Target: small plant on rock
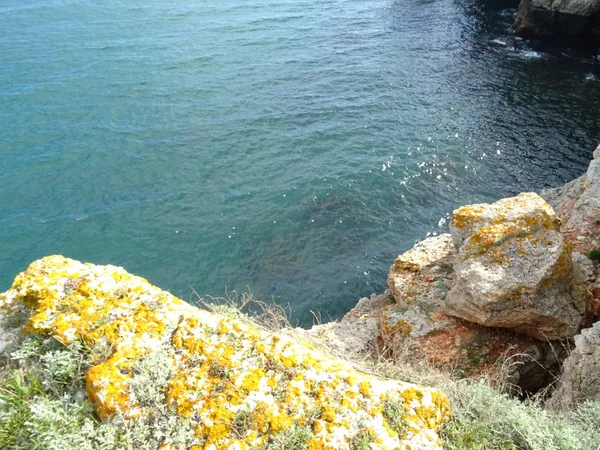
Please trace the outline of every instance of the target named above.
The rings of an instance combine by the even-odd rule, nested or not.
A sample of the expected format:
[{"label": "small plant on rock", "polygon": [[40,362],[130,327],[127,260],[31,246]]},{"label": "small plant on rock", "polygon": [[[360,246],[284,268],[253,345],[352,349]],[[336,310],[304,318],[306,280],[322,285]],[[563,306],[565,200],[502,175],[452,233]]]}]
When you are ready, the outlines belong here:
[{"label": "small plant on rock", "polygon": [[360,430],[354,437],[351,443],[351,450],[371,450],[371,443],[374,442],[375,438],[372,432],[368,430]]},{"label": "small plant on rock", "polygon": [[588,257],[593,261],[600,261],[600,249],[594,249],[589,252]]},{"label": "small plant on rock", "polygon": [[383,415],[389,427],[397,433],[401,437],[407,433],[408,429],[407,423],[403,419],[405,412],[405,406],[403,400],[397,397],[392,397],[384,403],[383,411]]}]

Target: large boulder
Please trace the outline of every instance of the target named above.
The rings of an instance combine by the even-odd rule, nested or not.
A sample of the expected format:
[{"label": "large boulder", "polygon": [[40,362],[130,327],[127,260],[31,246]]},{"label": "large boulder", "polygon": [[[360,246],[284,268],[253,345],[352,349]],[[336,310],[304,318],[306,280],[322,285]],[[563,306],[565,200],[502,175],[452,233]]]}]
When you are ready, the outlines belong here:
[{"label": "large boulder", "polygon": [[381,342],[387,353],[396,358],[400,358],[407,353],[407,344],[452,325],[454,321],[438,313],[452,284],[452,264],[455,251],[450,234],[443,234],[417,243],[414,247],[396,258],[388,276],[388,283],[393,295],[394,303],[381,309]]},{"label": "large boulder", "polygon": [[[388,276],[388,283],[393,294],[394,303],[380,308],[380,348],[389,357],[401,363],[405,361],[425,361],[435,367],[452,370],[466,376],[488,375],[498,380],[512,392],[523,393],[534,393],[547,385],[558,369],[560,358],[564,358],[560,349],[534,338],[517,334],[506,328],[487,327],[445,314],[443,309],[448,291],[453,288],[455,281],[454,268],[456,252],[451,235],[443,234],[418,243],[411,249],[396,258]],[[510,363],[502,365],[497,362],[501,359]]]},{"label": "large boulder", "polygon": [[529,36],[552,37],[592,37],[596,39],[600,37],[600,0],[521,0],[514,27],[519,34]]},{"label": "large boulder", "polygon": [[464,206],[454,211],[450,227],[458,253],[454,267],[455,281],[445,300],[443,310],[446,314],[489,327],[504,327],[543,340],[553,340],[571,337],[576,334],[586,308],[586,282],[574,280],[574,273],[571,248],[558,230],[559,223],[552,209],[541,197],[533,193],[524,193],[512,198],[503,199],[495,203]]},{"label": "large boulder", "polygon": [[575,336],[575,348],[569,357],[564,361],[563,370],[557,387],[552,396],[547,403],[547,408],[558,412],[571,410],[585,400],[600,401],[600,322],[596,322],[591,328],[584,329],[579,335]]},{"label": "large boulder", "polygon": [[[241,317],[215,314],[193,307],[118,267],[84,264],[57,255],[36,261],[17,277],[11,289],[0,296],[0,321],[4,330],[18,329],[45,342],[50,340],[79,354],[80,367],[85,369],[85,382],[88,396],[102,421],[138,421],[149,416],[158,416],[150,422],[159,427],[161,414],[184,418],[193,430],[189,441],[173,443],[169,434],[155,427],[153,435],[161,438],[160,448],[237,449],[287,448],[287,442],[309,449],[352,449],[359,444],[374,449],[441,449],[436,430],[449,416],[446,397],[437,390],[393,380],[383,380],[356,370],[343,360],[335,359],[313,349],[290,336],[263,330]],[[13,349],[17,342],[8,345]]]}]

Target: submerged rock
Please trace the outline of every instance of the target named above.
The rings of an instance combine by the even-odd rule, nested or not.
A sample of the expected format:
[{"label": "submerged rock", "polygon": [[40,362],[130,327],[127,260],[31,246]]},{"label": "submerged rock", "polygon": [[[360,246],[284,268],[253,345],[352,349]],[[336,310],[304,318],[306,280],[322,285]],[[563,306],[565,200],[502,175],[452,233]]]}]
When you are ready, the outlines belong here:
[{"label": "submerged rock", "polygon": [[458,250],[458,256],[454,267],[456,280],[446,299],[443,310],[447,314],[490,327],[504,327],[543,340],[553,340],[571,337],[576,334],[586,307],[585,283],[574,283],[571,248],[558,230],[558,221],[551,207],[537,194],[525,193],[513,198],[503,199],[493,204],[483,204],[466,206],[454,211],[451,223],[451,231]]},{"label": "submerged rock", "polygon": [[[273,443],[302,438],[302,445],[309,450],[355,448],[357,440],[373,449],[439,449],[440,445],[436,430],[449,416],[446,397],[437,390],[392,380],[382,380],[355,370],[346,362],[329,357],[284,334],[268,332],[239,318],[215,314],[193,307],[118,267],[84,264],[58,255],[36,261],[17,277],[11,289],[0,296],[0,321],[5,329],[15,328],[15,317],[25,317],[24,333],[53,339],[68,347],[81,342],[83,363],[89,367],[85,375],[87,393],[103,421],[133,421],[156,414],[158,406],[191,422],[195,436],[193,442],[186,442],[185,448],[214,450],[219,449],[262,449]],[[143,394],[146,387],[156,387],[158,399],[149,402]],[[166,434],[161,450],[175,447]]]},{"label": "submerged rock", "polygon": [[513,36],[510,36],[506,38],[505,42],[505,46],[510,49],[516,50],[519,47],[517,39]]}]

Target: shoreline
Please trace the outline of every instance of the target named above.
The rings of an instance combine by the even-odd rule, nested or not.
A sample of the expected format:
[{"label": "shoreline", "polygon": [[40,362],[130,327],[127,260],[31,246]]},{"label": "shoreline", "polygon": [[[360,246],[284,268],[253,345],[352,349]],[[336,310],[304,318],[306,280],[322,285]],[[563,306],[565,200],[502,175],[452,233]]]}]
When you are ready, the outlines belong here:
[{"label": "shoreline", "polygon": [[388,279],[390,291],[360,301],[343,319],[304,330],[287,326],[280,310],[261,303],[263,314],[253,318],[230,306],[210,306],[211,311],[192,306],[119,267],[85,264],[57,255],[33,262],[0,297],[0,417],[0,445],[10,449],[13,443],[30,448],[49,448],[61,441],[61,450],[121,449],[118,439],[133,448],[156,450],[335,450],[412,450],[473,449],[483,441],[497,448],[527,444],[528,448],[586,450],[600,444],[597,423],[600,411],[600,393],[595,368],[600,360],[600,302],[599,264],[572,250],[567,237],[579,245],[595,245],[600,219],[600,146],[585,176],[549,193],[558,210],[569,215],[561,219],[539,194],[525,193],[490,204],[466,205],[454,210],[449,233],[423,240],[394,260]]}]

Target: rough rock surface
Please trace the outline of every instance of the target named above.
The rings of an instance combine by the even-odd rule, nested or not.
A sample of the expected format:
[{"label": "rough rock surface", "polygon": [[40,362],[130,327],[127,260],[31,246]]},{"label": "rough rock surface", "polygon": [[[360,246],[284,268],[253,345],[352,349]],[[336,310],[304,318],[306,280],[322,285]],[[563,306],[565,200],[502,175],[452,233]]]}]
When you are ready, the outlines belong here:
[{"label": "rough rock surface", "polygon": [[588,296],[588,307],[587,307],[585,320],[583,326],[587,328],[596,322],[600,321],[600,281],[596,281],[588,286],[587,292]]},{"label": "rough rock surface", "polygon": [[583,330],[581,334],[575,336],[575,348],[569,357],[565,360],[561,377],[557,388],[547,403],[548,408],[555,411],[564,411],[572,409],[584,400],[600,401],[600,322],[596,322],[594,326]]},{"label": "rough rock surface", "polygon": [[532,36],[563,37],[592,37],[597,39],[600,35],[600,0],[521,0],[515,23],[515,28],[519,34]]},{"label": "rough rock surface", "polygon": [[[549,344],[527,336],[517,334],[508,329],[487,327],[441,313],[448,290],[454,285],[453,263],[457,254],[450,235],[446,234],[424,240],[396,259],[387,279],[394,294],[394,303],[380,309],[381,349],[387,356],[399,361],[426,361],[436,367],[450,369],[465,376],[474,376],[484,373],[502,379],[504,385],[510,385],[520,392],[534,393],[546,385],[558,368],[560,353]],[[499,357],[509,361],[511,370],[507,373],[498,373],[504,369],[497,364]]]},{"label": "rough rock surface", "polygon": [[382,309],[381,318],[381,333],[382,343],[388,353],[397,358],[406,352],[407,338],[417,339],[448,326],[454,320],[437,313],[443,303],[452,282],[452,262],[455,251],[450,234],[443,234],[418,243],[411,249],[396,258],[388,276],[388,284],[393,293],[394,303]]},{"label": "rough rock surface", "polygon": [[594,158],[591,162],[586,173],[579,178],[561,187],[542,191],[541,195],[552,206],[563,223],[561,231],[577,252],[587,254],[590,250],[600,248],[600,145],[594,153]]},{"label": "rough rock surface", "polygon": [[[18,318],[26,318],[25,332],[52,338],[66,346],[82,341],[89,350],[100,346],[109,351],[105,358],[87,358],[91,367],[86,374],[87,392],[102,420],[131,420],[153,413],[151,407],[138,400],[134,386],[140,371],[135,369],[140,361],[159,353],[164,356],[157,368],[165,382],[164,406],[193,422],[196,440],[191,449],[260,449],[268,445],[271,439],[296,427],[310,429],[307,449],[350,449],[357,436],[368,437],[370,449],[437,449],[441,447],[435,429],[448,418],[447,399],[438,390],[391,380],[381,380],[355,370],[343,361],[331,358],[288,336],[263,330],[239,318],[213,314],[189,305],[120,268],[85,264],[59,256],[52,256],[37,261],[17,277],[11,289],[0,296],[0,320],[5,328],[15,327]],[[389,424],[385,407],[391,401],[401,406],[403,427],[400,434]],[[161,449],[170,447],[167,441]]]},{"label": "rough rock surface", "polygon": [[316,325],[308,330],[297,330],[295,331],[304,334],[317,341],[326,342],[328,348],[333,350],[337,354],[361,357],[368,355],[376,356],[378,352],[378,338],[380,334],[380,322],[381,312],[383,308],[393,303],[391,291],[387,291],[382,294],[360,299],[355,307],[344,316],[341,321],[337,321]]},{"label": "rough rock surface", "polygon": [[503,199],[493,204],[481,204],[462,207],[454,211],[450,227],[458,252],[455,266],[455,282],[444,303],[443,311],[447,314],[490,327],[503,327],[544,340],[552,340],[573,337],[577,331],[586,307],[586,284],[573,282],[573,264],[570,247],[558,230],[558,222],[551,207],[535,193],[524,193],[512,198]]}]

